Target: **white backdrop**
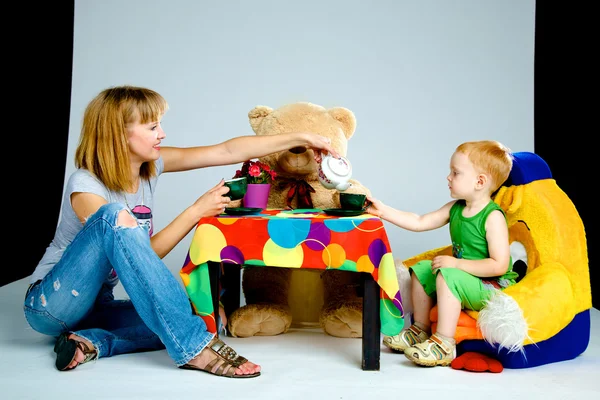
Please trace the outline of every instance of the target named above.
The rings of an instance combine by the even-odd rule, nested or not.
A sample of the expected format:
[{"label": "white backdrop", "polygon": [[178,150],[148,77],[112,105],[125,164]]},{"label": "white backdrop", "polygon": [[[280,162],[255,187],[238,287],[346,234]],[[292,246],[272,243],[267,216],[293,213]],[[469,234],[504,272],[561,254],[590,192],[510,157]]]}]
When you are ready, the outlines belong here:
[{"label": "white backdrop", "polygon": [[[533,151],[533,89],[535,0],[306,0],[300,1],[266,0],[244,1],[169,0],[75,0],[75,14],[72,98],[66,176],[74,171],[73,159],[85,106],[99,92],[109,86],[128,84],[150,87],[163,94],[171,106],[162,123],[167,135],[164,146],[190,146],[216,143],[235,136],[253,134],[246,113],[258,104],[276,108],[291,102],[308,101],[328,107],[343,106],[355,112],[358,130],[349,143],[348,157],[353,165],[354,177],[370,189],[376,197],[397,208],[424,214],[450,200],[445,179],[451,153],[459,143],[470,140],[497,139],[516,151]],[[231,177],[238,165],[161,176],[155,201],[155,231],[160,229],[223,177]],[[449,244],[448,228],[422,233],[407,232],[388,223],[388,234],[395,258],[404,259],[428,249]],[[164,260],[175,277],[184,262],[192,232]]]}]

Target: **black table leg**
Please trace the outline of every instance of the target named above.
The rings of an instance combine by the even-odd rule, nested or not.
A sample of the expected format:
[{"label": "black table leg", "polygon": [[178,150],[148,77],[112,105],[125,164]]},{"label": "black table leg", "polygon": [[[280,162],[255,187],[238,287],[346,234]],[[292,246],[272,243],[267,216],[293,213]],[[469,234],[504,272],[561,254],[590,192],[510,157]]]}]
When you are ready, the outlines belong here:
[{"label": "black table leg", "polygon": [[231,315],[231,313],[240,307],[240,292],[241,272],[242,268],[239,264],[222,263],[222,271],[221,282],[222,286],[225,290],[221,299],[221,303],[223,304],[227,318]]},{"label": "black table leg", "polygon": [[217,329],[218,329],[220,321],[220,317],[218,311],[219,307],[220,293],[220,287],[221,263],[217,262],[208,261],[208,267],[210,284],[213,307],[214,312],[215,316],[215,321]]},{"label": "black table leg", "polygon": [[[367,370],[376,371],[380,370],[380,319],[379,286],[374,280],[370,273],[363,273],[363,325],[362,348],[362,369]],[[240,282],[241,268],[237,265],[223,264],[216,262],[208,262],[211,289],[216,322],[218,327],[220,318],[218,311],[220,296],[219,290],[221,281],[226,289],[222,301],[228,317],[235,309],[239,308],[240,302]],[[225,272],[222,274],[221,265]]]},{"label": "black table leg", "polygon": [[[220,323],[220,316],[218,312],[219,308],[219,300],[223,304],[225,311],[227,317],[240,306],[240,289],[241,267],[236,264],[222,263],[209,261],[208,264],[211,293],[216,326],[218,327]],[[222,298],[220,295],[221,288],[225,289]]]},{"label": "black table leg", "polygon": [[363,324],[362,347],[362,369],[376,371],[380,370],[380,311],[379,286],[374,280],[370,273],[362,273],[363,277]]}]

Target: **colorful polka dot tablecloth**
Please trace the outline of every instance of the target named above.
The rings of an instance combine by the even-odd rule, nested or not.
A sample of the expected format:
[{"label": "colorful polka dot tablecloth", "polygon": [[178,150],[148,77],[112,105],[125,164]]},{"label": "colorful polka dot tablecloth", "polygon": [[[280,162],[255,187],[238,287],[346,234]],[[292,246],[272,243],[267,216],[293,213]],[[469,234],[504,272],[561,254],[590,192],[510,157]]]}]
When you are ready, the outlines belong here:
[{"label": "colorful polka dot tablecloth", "polygon": [[216,327],[211,295],[208,265],[209,261],[231,263],[240,265],[296,268],[333,269],[371,273],[380,288],[380,309],[381,331],[384,335],[397,335],[404,326],[404,316],[394,262],[386,232],[382,220],[370,214],[348,217],[337,217],[328,215],[318,209],[290,210],[267,209],[258,214],[239,216],[222,215],[200,219],[196,227],[185,262],[180,274],[195,311],[205,322],[209,331],[215,333]]}]

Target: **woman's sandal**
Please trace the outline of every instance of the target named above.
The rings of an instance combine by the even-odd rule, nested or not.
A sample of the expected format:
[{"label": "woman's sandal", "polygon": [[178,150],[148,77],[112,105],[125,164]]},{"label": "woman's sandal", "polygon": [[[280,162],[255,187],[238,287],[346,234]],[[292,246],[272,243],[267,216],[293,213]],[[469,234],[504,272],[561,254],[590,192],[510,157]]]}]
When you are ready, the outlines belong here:
[{"label": "woman's sandal", "polygon": [[[55,366],[60,371],[68,371],[74,369],[78,366],[97,359],[97,352],[94,348],[90,349],[84,342],[74,339],[69,339],[68,337],[71,333],[65,332],[59,336],[54,347],[54,351],[57,355]],[[84,356],[84,360],[78,363],[75,367],[69,368],[68,367],[75,359],[77,353],[77,349],[81,350]]]},{"label": "woman's sandal", "polygon": [[[251,378],[260,376],[261,372],[250,374],[237,375],[235,372],[238,367],[248,361],[247,359],[237,354],[238,353],[215,336],[215,338],[204,348],[215,354],[216,358],[207,364],[203,369],[190,364],[184,364],[178,368],[185,369],[203,371],[214,375],[232,378]],[[222,362],[217,369],[213,373],[213,369],[218,362]]]}]

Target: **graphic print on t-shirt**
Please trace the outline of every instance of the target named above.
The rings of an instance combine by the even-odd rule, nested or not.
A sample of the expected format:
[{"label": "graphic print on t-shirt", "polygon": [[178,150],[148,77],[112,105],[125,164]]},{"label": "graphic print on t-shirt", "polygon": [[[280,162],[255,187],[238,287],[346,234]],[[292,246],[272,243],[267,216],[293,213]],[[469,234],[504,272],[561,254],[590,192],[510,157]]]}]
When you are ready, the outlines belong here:
[{"label": "graphic print on t-shirt", "polygon": [[133,214],[134,214],[138,221],[138,225],[144,229],[148,232],[149,236],[152,236],[153,232],[153,225],[152,212],[150,208],[144,205],[136,205],[132,210]]}]

